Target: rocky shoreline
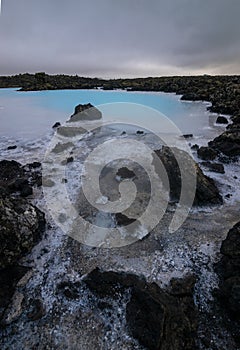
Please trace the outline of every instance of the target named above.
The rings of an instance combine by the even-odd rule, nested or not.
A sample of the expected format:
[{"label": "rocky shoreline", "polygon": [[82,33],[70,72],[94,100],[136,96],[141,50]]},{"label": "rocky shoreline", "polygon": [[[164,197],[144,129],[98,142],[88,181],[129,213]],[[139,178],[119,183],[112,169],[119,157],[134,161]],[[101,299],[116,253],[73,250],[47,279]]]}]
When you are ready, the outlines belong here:
[{"label": "rocky shoreline", "polygon": [[[30,302],[26,299],[29,268],[20,261],[41,239],[46,223],[43,213],[30,202],[36,188],[41,188],[41,164],[34,163],[23,166],[16,162],[3,160],[0,164],[0,240],[2,248],[0,264],[0,278],[2,282],[0,290],[1,300],[1,331],[5,339],[2,348],[7,349],[13,337],[16,323],[21,321],[27,328],[34,325],[39,329],[35,333],[36,339],[31,341],[27,338],[18,348],[57,349],[60,345],[55,342],[48,335],[45,341],[40,336],[46,321],[49,332],[60,321],[62,311],[64,327],[68,321],[71,327],[76,323],[85,327],[93,339],[78,349],[86,349],[103,346],[106,350],[124,347],[119,338],[111,348],[110,334],[114,332],[114,324],[109,326],[108,322],[114,322],[124,329],[125,349],[148,349],[152,350],[169,349],[217,349],[208,335],[199,340],[199,328],[204,325],[194,297],[201,272],[187,275],[183,278],[172,278],[167,288],[149,282],[137,274],[126,271],[112,271],[104,267],[98,268],[98,251],[89,251],[69,238],[58,253],[68,256],[70,263],[66,277],[56,275],[53,304],[49,311],[43,304],[42,297],[38,295]],[[216,263],[215,270],[219,276],[220,282],[214,294],[213,308],[208,316],[222,315],[222,323],[233,338],[233,343],[221,348],[235,349],[240,346],[239,334],[235,327],[239,327],[238,307],[240,302],[239,291],[239,281],[240,277],[239,260],[240,251],[239,238],[239,222],[229,233],[221,248],[222,258]],[[198,149],[198,156],[212,165],[219,164],[211,162],[216,160],[227,163],[237,161],[240,151],[239,135],[240,111],[237,100],[232,100],[224,105],[213,91],[212,109],[221,113],[232,113],[232,122],[224,133],[209,143],[209,147]],[[214,182],[205,176],[198,166],[198,189],[195,205],[222,204],[222,198]],[[179,175],[168,149],[156,152],[173,176],[171,188],[173,199],[179,195],[177,179]],[[185,88],[182,99],[198,100],[199,99],[210,100],[208,91],[203,92],[200,88],[187,96],[190,86]],[[147,253],[159,244],[151,236],[137,244],[139,250],[142,245]],[[77,339],[73,340],[73,345],[68,344],[62,339],[63,348],[78,348]],[[239,77],[231,77],[232,84],[239,83]],[[232,93],[231,87],[225,91],[228,96]],[[95,306],[91,309],[88,304],[89,299]],[[75,337],[75,330],[66,329]],[[86,316],[90,321],[90,327],[86,322]],[[183,90],[174,86],[178,93]],[[119,313],[116,320],[114,315],[115,311]],[[80,107],[75,110],[75,115],[79,112]],[[224,319],[225,311],[229,318]],[[92,268],[84,268],[85,264]],[[76,310],[77,305],[82,306]],[[75,277],[71,274],[75,271]],[[86,296],[88,302],[84,301]]]}]

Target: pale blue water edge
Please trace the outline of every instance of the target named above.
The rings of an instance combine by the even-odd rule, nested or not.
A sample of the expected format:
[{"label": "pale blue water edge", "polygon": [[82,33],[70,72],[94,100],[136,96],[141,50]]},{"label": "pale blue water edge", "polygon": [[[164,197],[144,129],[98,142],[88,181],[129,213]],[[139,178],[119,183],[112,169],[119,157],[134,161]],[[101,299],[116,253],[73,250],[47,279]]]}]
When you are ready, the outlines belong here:
[{"label": "pale blue water edge", "polygon": [[[0,89],[0,137],[9,137],[19,139],[31,139],[43,137],[51,128],[56,121],[65,122],[73,112],[75,106],[78,104],[90,103],[96,106],[108,103],[124,102],[141,104],[155,109],[166,115],[170,119],[174,122],[183,133],[192,133],[197,137],[205,137],[212,138],[219,128],[214,124],[216,116],[206,111],[206,103],[200,102],[190,102],[180,101],[180,97],[174,94],[150,92],[103,91],[101,90],[59,90],[49,91],[19,92],[15,89]],[[151,128],[157,131],[161,129],[161,120],[156,118],[151,123]],[[132,124],[138,124],[139,121],[137,116],[133,116]]]}]

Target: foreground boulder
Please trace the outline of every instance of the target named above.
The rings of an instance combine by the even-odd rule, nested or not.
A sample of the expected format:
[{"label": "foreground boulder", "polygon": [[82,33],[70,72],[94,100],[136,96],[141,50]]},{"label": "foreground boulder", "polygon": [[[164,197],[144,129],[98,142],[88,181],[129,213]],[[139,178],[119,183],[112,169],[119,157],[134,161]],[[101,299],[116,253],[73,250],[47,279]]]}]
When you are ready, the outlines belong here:
[{"label": "foreground boulder", "polygon": [[[31,185],[36,184],[41,176],[37,170],[35,164],[41,164],[36,162],[32,164],[27,165],[26,168],[19,163],[15,161],[2,160],[0,163],[0,194],[6,195],[17,192],[23,197],[27,197],[33,193]],[[27,167],[29,171],[26,170]]]},{"label": "foreground boulder", "polygon": [[230,317],[237,318],[240,322],[240,222],[238,222],[228,233],[227,237],[222,243],[220,251],[222,255],[221,261],[218,265],[219,274],[221,279],[219,294],[222,304],[226,309]]},{"label": "foreground boulder", "polygon": [[19,259],[30,251],[40,238],[45,225],[45,221],[44,214],[37,208],[29,203],[25,199],[19,198],[9,198],[0,198],[0,269],[17,263]]},{"label": "foreground boulder", "polygon": [[[32,185],[40,186],[41,182],[41,164],[36,162],[23,166],[18,162],[4,160],[0,162],[0,322],[3,324],[10,322],[11,317],[5,317],[8,314],[7,309],[15,292],[15,288],[18,282],[27,272],[29,268],[19,266],[19,260],[24,256],[30,252],[33,247],[40,239],[45,226],[45,216],[38,208],[34,206],[26,199],[21,197],[26,197],[32,193]],[[17,300],[16,297],[13,302]]]},{"label": "foreground boulder", "polygon": [[213,180],[209,177],[205,176],[200,168],[192,159],[189,154],[184,151],[180,150],[176,148],[172,148],[164,146],[161,150],[155,151],[156,155],[160,158],[167,172],[170,188],[170,200],[175,201],[179,201],[181,192],[181,185],[182,181],[180,169],[177,161],[174,155],[174,153],[178,156],[181,161],[181,166],[187,174],[191,174],[195,169],[196,177],[196,188],[195,197],[193,205],[198,206],[211,205],[222,204],[223,202],[222,198]]},{"label": "foreground boulder", "polygon": [[75,107],[75,110],[73,115],[71,116],[69,121],[68,122],[84,121],[98,120],[102,118],[102,113],[95,107],[90,103],[86,104],[80,104]]},{"label": "foreground boulder", "polygon": [[195,279],[192,275],[184,279],[172,280],[172,288],[168,291],[161,289],[156,283],[147,283],[145,279],[136,275],[122,272],[102,271],[97,268],[85,277],[84,281],[90,290],[100,298],[107,299],[114,299],[119,296],[119,293],[123,294],[130,290],[130,298],[126,306],[126,322],[129,333],[138,340],[140,344],[150,350],[178,350],[182,349],[191,350],[196,348],[195,340],[197,328],[197,313],[194,305],[193,296],[193,291]]}]

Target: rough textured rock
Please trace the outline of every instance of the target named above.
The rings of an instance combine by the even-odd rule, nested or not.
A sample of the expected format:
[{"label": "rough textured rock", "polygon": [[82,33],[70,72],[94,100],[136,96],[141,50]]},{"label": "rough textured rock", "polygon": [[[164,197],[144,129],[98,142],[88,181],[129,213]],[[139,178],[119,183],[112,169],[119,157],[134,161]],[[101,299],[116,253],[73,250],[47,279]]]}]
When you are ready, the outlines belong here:
[{"label": "rough textured rock", "polygon": [[236,129],[232,128],[231,130],[226,131],[212,141],[209,142],[209,146],[214,149],[221,152],[225,155],[229,156],[230,157],[235,157],[240,155],[240,129]]},{"label": "rough textured rock", "polygon": [[61,126],[61,123],[60,122],[56,122],[52,127],[53,129],[57,128]]},{"label": "rough textured rock", "polygon": [[36,179],[37,182],[37,174],[31,173],[30,175],[23,166],[19,163],[15,161],[10,161],[4,160],[0,162],[0,188],[4,190],[1,191],[2,195],[12,193],[19,192],[22,197],[27,197],[33,193],[30,183],[29,179],[31,175],[31,185],[33,185]]},{"label": "rough textured rock", "polygon": [[43,213],[26,199],[22,199],[32,193],[32,185],[38,185],[41,176],[40,163],[36,162],[23,166],[17,162],[4,160],[0,162],[0,321],[5,325],[14,321],[21,314],[21,306],[23,298],[21,293],[15,293],[15,288],[18,282],[28,270],[28,268],[18,266],[20,258],[27,254],[39,240],[45,227],[45,217]]},{"label": "rough textured rock", "polygon": [[209,147],[205,147],[204,146],[200,147],[197,151],[198,157],[204,160],[213,160],[217,157],[218,153],[217,151]]},{"label": "rough textured rock", "polygon": [[0,321],[1,321],[6,313],[6,307],[9,305],[14,294],[15,288],[19,280],[28,272],[28,268],[20,266],[11,266],[4,269],[0,269]]},{"label": "rough textured rock", "polygon": [[216,296],[219,303],[223,311],[223,314],[227,313],[230,318],[231,322],[228,323],[226,318],[227,327],[229,328],[235,339],[240,346],[240,276],[240,222],[239,222],[231,229],[230,229],[225,240],[223,241],[220,249],[222,256],[220,260],[216,265],[216,270],[218,273],[220,280],[219,287],[216,292]]},{"label": "rough textured rock", "polygon": [[220,290],[220,294],[222,302],[230,316],[238,318],[240,322],[240,222],[238,222],[228,233],[227,237],[222,243],[220,251],[223,255],[219,264],[219,270],[221,278]]},{"label": "rough textured rock", "polygon": [[61,126],[57,128],[57,133],[62,136],[71,138],[74,137],[79,136],[86,133],[86,130],[80,127],[71,127]]},{"label": "rough textured rock", "polygon": [[80,104],[75,107],[75,109],[74,113],[70,118],[69,122],[73,122],[85,120],[98,120],[102,118],[102,113],[95,107],[90,103],[86,104]]},{"label": "rough textured rock", "polygon": [[12,145],[14,146],[8,146],[7,149],[9,150],[13,150],[17,148],[17,145]]},{"label": "rough textured rock", "polygon": [[135,173],[131,170],[130,171],[127,167],[123,167],[119,169],[116,174],[118,176],[122,179],[131,179],[135,177]]},{"label": "rough textured rock", "polygon": [[126,320],[129,333],[138,340],[140,344],[150,350],[171,350],[196,349],[195,339],[197,327],[197,313],[194,305],[192,292],[195,281],[193,277],[185,279],[172,281],[173,289],[168,291],[163,290],[155,283],[150,284],[142,277],[121,272],[105,271],[101,271],[97,268],[87,275],[84,280],[88,287],[92,291],[101,298],[115,298],[118,294],[130,289],[130,298],[126,307]]},{"label": "rough textured rock", "polygon": [[199,145],[195,144],[191,146],[191,149],[195,151],[197,151],[199,149]]},{"label": "rough textured rock", "polygon": [[16,263],[22,256],[29,252],[39,239],[42,232],[45,226],[45,220],[44,215],[40,210],[29,203],[25,199],[17,198],[12,198],[0,198],[0,268],[4,268]]},{"label": "rough textured rock", "polygon": [[173,153],[170,147],[163,147],[162,150],[154,151],[161,160],[167,172],[170,186],[170,199],[173,201],[179,201],[181,190],[181,173],[179,168],[178,163],[174,155],[177,154],[181,161],[181,166],[187,174],[193,172],[195,169],[196,175],[196,190],[194,202],[193,204],[197,206],[211,205],[222,204],[222,198],[213,180],[209,177],[205,176],[200,168],[195,162],[193,163],[192,159],[189,154],[176,148],[173,148],[174,153]]},{"label": "rough textured rock", "polygon": [[218,124],[228,124],[228,119],[226,117],[222,116],[218,116],[216,122]]},{"label": "rough textured rock", "polygon": [[218,173],[224,174],[225,172],[223,164],[219,163],[212,163],[208,161],[204,162],[199,163],[204,167],[208,169],[210,171]]},{"label": "rough textured rock", "polygon": [[116,224],[119,226],[125,226],[129,225],[137,220],[133,218],[130,218],[127,216],[121,213],[116,213],[115,216]]}]

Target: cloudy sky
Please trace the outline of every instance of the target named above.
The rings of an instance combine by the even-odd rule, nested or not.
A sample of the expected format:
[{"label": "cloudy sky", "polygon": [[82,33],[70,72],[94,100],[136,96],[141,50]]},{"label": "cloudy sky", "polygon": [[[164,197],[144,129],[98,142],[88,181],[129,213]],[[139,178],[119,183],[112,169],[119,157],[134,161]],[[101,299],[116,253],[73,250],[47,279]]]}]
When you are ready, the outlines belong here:
[{"label": "cloudy sky", "polygon": [[165,75],[192,74],[240,74],[240,0],[2,0],[2,9],[0,17],[0,75],[41,71],[56,73],[76,74],[86,76],[111,77],[156,76]]}]

